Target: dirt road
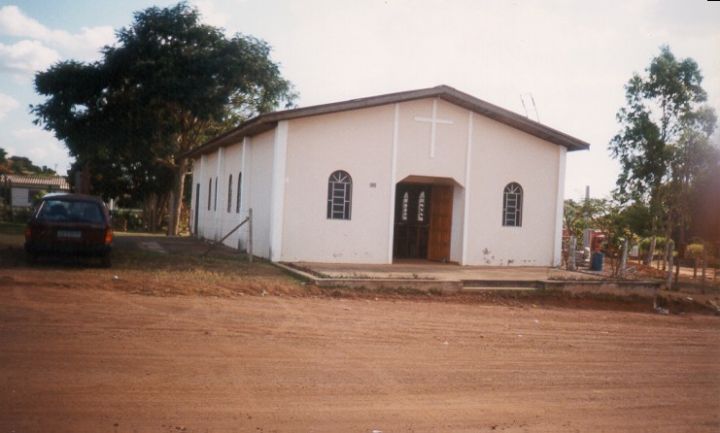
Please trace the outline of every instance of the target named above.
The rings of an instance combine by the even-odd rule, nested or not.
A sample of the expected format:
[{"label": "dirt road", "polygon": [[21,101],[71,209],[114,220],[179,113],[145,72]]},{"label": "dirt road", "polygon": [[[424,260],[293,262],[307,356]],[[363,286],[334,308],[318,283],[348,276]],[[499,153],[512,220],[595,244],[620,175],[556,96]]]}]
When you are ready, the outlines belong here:
[{"label": "dirt road", "polygon": [[373,432],[716,432],[720,431],[720,318],[696,315],[664,316],[643,313],[459,304],[438,302],[247,295],[228,298],[193,296],[145,296],[117,290],[98,290],[36,284],[6,274],[0,278],[0,432]]}]

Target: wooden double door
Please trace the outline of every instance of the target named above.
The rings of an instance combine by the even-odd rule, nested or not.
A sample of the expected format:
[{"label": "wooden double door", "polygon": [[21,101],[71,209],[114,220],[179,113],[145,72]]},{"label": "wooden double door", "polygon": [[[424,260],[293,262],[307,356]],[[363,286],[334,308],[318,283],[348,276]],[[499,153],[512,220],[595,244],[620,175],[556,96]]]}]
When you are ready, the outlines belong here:
[{"label": "wooden double door", "polygon": [[449,261],[450,257],[453,187],[449,185],[435,185],[429,184],[399,183],[396,192],[394,239],[394,258],[407,259],[426,259],[436,261]]}]

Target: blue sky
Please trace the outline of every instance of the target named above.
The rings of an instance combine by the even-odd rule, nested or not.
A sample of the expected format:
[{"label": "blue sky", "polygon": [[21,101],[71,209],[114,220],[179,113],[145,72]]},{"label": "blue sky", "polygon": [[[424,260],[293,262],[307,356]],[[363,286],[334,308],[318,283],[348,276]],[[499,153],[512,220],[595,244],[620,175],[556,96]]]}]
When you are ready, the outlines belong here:
[{"label": "blue sky", "polygon": [[[712,107],[720,111],[720,3],[701,0],[647,0],[588,2],[565,0],[482,1],[474,0],[198,0],[191,2],[199,8],[208,23],[225,28],[228,33],[241,32],[265,39],[274,48],[273,57],[300,94],[300,106],[444,84],[525,115],[520,96],[532,94],[540,121],[591,143],[592,150],[569,155],[566,180],[566,197],[579,198],[588,184],[594,196],[607,195],[613,186],[619,169],[607,153],[607,143],[618,130],[614,115],[625,100],[623,86],[634,71],[641,72],[663,44],[668,44],[677,57],[692,57],[700,64]],[[99,48],[114,41],[114,30],[131,22],[133,12],[154,5],[165,6],[176,2],[76,0],[14,1],[0,0],[0,145],[10,153],[27,156],[37,163],[64,171],[71,162],[64,147],[51,134],[34,125],[27,106],[40,101],[32,86],[32,75],[61,59],[90,60],[96,59]]]}]

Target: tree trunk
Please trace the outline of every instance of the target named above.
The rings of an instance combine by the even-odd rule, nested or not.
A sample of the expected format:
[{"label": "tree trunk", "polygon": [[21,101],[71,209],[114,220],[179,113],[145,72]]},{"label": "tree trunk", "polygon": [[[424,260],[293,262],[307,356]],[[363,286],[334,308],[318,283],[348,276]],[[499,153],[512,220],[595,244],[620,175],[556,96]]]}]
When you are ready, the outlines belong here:
[{"label": "tree trunk", "polygon": [[156,222],[157,196],[155,193],[151,193],[145,197],[144,201],[143,212],[143,217],[147,231],[154,232],[157,228]]},{"label": "tree trunk", "polygon": [[620,277],[624,277],[627,265],[628,253],[629,244],[627,239],[623,239],[623,246],[622,253],[619,270],[618,275]]},{"label": "tree trunk", "polygon": [[654,234],[651,239],[651,243],[650,244],[648,254],[647,252],[646,263],[647,265],[652,266],[652,262],[654,254],[654,252],[656,244],[656,237]]},{"label": "tree trunk", "polygon": [[188,166],[188,163],[186,159],[182,159],[177,164],[175,168],[174,185],[169,198],[168,225],[168,236],[175,236],[178,234],[180,222],[182,205],[183,203],[185,178]]}]

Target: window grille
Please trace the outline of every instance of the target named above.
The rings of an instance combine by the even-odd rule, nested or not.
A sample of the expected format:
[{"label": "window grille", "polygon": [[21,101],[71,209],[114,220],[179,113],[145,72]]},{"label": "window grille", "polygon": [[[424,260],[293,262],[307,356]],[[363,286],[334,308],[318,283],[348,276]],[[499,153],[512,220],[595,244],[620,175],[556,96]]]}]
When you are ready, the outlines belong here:
[{"label": "window grille", "polygon": [[332,173],[329,178],[328,183],[327,210],[327,219],[338,219],[351,220],[352,190],[352,178],[347,172],[339,170]]}]

